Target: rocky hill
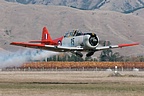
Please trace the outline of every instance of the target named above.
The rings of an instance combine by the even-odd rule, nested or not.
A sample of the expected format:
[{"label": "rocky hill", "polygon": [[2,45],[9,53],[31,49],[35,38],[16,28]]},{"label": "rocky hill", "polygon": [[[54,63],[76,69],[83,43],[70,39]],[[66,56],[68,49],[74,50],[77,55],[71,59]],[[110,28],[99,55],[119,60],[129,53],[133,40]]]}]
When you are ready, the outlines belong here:
[{"label": "rocky hill", "polygon": [[[131,14],[125,14],[118,12],[106,10],[84,10],[75,9],[70,7],[62,6],[56,6],[50,5],[52,6],[34,5],[30,4],[26,5],[22,4],[8,2],[4,1],[0,1],[0,22],[1,20],[0,27],[0,34],[1,32],[0,41],[0,47],[6,50],[15,51],[22,47],[16,47],[9,45],[10,42],[15,41],[23,41],[25,42],[30,40],[41,39],[41,31],[44,26],[46,26],[49,30],[52,36],[52,38],[55,38],[60,36],[66,32],[66,31],[74,29],[79,29],[83,31],[87,31],[94,32],[98,34],[100,39],[105,40],[109,40],[113,44],[125,43],[140,42],[140,46],[132,47],[130,48],[118,49],[114,51],[118,51],[122,54],[127,55],[136,55],[144,54],[144,38],[143,40],[144,32],[144,19],[139,16],[137,16],[140,12],[135,13]],[[27,2],[29,0],[15,0],[18,1],[23,1]],[[71,1],[77,1],[78,3],[78,0],[68,0]],[[30,3],[35,0],[30,0],[29,4]],[[57,0],[48,0],[51,1],[59,1]],[[104,7],[101,7],[101,9],[104,9]],[[115,0],[113,0],[109,1],[111,2]],[[120,0],[116,0],[114,1],[119,1]],[[79,0],[79,2],[81,1],[83,0]],[[46,3],[46,0],[42,0],[45,1]],[[137,15],[132,15],[135,14]]]},{"label": "rocky hill", "polygon": [[91,10],[100,9],[105,10],[116,11],[126,13],[131,13],[137,10],[144,8],[144,0],[5,0],[11,2],[16,2],[24,4],[38,4],[49,5],[53,5],[66,6],[75,8],[85,10]]}]

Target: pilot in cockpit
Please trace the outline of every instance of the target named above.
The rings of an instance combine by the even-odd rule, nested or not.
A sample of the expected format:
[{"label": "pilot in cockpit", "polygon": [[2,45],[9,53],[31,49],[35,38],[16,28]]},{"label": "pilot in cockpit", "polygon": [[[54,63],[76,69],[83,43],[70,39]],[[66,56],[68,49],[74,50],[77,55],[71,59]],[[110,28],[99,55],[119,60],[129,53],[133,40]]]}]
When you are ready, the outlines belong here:
[{"label": "pilot in cockpit", "polygon": [[78,30],[74,30],[73,36],[79,36],[84,34],[82,32]]},{"label": "pilot in cockpit", "polygon": [[73,35],[74,36],[76,36],[77,32],[77,30],[74,30]]},{"label": "pilot in cockpit", "polygon": [[68,32],[63,36],[65,37],[69,37],[76,36],[80,36],[84,34],[80,31],[78,30],[73,30],[72,32]]}]

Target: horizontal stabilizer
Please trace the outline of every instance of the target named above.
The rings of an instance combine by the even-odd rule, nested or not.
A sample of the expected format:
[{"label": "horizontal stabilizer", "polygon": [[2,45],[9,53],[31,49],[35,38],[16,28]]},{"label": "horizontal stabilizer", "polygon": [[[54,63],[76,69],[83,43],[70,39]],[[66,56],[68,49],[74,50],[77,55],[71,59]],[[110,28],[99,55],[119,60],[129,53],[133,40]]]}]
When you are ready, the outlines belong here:
[{"label": "horizontal stabilizer", "polygon": [[19,46],[28,47],[32,48],[30,47],[36,47],[34,48],[38,47],[37,48],[41,47],[45,47],[45,45],[43,44],[33,44],[20,42],[14,42],[10,43],[10,45],[14,45]]},{"label": "horizontal stabilizer", "polygon": [[36,41],[29,41],[29,43],[41,43],[43,41],[37,40],[38,41],[34,40]]}]

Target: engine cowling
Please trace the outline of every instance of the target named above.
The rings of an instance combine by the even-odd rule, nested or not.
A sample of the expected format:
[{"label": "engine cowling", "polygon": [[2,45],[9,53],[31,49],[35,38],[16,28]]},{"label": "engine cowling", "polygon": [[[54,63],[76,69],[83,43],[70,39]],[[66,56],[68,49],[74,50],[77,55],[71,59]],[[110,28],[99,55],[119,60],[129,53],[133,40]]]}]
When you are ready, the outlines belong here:
[{"label": "engine cowling", "polygon": [[93,33],[86,33],[84,37],[84,42],[83,42],[85,50],[86,49],[93,49],[97,47],[99,43],[99,39],[97,35]]}]

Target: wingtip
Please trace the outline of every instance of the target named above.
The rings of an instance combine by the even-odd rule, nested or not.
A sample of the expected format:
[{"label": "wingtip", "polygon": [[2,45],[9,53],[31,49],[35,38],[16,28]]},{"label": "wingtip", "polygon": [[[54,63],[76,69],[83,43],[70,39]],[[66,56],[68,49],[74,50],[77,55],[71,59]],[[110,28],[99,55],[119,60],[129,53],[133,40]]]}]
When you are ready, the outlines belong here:
[{"label": "wingtip", "polygon": [[141,44],[137,42],[135,43],[125,44],[121,44],[117,45],[121,48],[124,47],[133,46]]},{"label": "wingtip", "polygon": [[14,42],[11,42],[10,45],[14,45]]},{"label": "wingtip", "polygon": [[135,44],[135,45],[139,45],[141,43],[138,42],[136,43]]},{"label": "wingtip", "polygon": [[11,42],[10,45],[15,45],[20,44],[20,42]]}]

